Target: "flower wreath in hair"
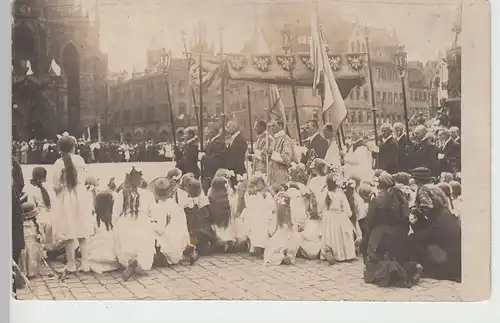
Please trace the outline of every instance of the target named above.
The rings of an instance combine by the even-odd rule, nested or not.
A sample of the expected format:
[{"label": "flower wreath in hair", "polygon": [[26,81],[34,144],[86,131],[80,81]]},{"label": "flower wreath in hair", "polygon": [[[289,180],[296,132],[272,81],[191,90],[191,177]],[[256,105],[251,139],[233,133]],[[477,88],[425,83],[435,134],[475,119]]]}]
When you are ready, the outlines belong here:
[{"label": "flower wreath in hair", "polygon": [[75,137],[70,135],[66,130],[62,135],[58,134],[56,135],[58,139],[59,142],[66,140],[70,140],[76,143],[77,141]]},{"label": "flower wreath in hair", "polygon": [[277,194],[275,199],[278,206],[289,206],[290,204],[290,198],[285,192],[281,192]]},{"label": "flower wreath in hair", "polygon": [[248,176],[246,173],[242,175],[238,174],[236,175],[236,179],[238,183],[242,182],[246,180],[248,180]]},{"label": "flower wreath in hair", "polygon": [[[301,169],[305,171],[306,170],[306,166],[304,164],[300,163],[296,164],[298,163],[292,162],[290,166],[290,170],[292,170]],[[311,166],[312,168],[312,165]]]}]

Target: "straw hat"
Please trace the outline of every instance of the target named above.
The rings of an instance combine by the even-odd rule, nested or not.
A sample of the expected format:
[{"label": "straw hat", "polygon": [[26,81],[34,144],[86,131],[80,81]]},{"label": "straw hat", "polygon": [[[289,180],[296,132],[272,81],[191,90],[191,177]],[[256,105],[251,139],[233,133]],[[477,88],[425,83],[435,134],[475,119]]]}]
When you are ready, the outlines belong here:
[{"label": "straw hat", "polygon": [[176,185],[173,185],[173,181],[168,179],[164,177],[162,177],[155,179],[152,183],[152,187],[154,195],[157,200],[164,200],[168,198],[172,195],[173,191],[173,187]]},{"label": "straw hat", "polygon": [[38,216],[39,212],[38,213],[38,209],[35,204],[36,203],[30,202],[26,202],[22,204],[22,212],[24,220],[26,220],[34,218]]}]

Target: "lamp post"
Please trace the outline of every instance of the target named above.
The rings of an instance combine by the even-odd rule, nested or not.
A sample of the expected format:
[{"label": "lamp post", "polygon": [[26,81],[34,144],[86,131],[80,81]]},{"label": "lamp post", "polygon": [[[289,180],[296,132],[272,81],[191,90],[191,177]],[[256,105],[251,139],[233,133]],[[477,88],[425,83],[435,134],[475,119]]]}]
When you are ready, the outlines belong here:
[{"label": "lamp post", "polygon": [[285,23],[283,28],[281,31],[281,35],[282,47],[288,59],[289,64],[292,92],[294,106],[297,132],[298,137],[299,145],[302,145],[300,125],[296,95],[296,89],[294,84],[293,69],[292,44],[293,37],[291,28],[289,23]]},{"label": "lamp post", "polygon": [[407,53],[405,49],[404,45],[399,45],[396,51],[394,54],[394,58],[396,66],[396,70],[401,80],[402,89],[403,103],[404,110],[405,126],[406,134],[409,139],[409,126],[408,111],[407,104],[406,89],[406,85],[405,78],[407,70]]}]

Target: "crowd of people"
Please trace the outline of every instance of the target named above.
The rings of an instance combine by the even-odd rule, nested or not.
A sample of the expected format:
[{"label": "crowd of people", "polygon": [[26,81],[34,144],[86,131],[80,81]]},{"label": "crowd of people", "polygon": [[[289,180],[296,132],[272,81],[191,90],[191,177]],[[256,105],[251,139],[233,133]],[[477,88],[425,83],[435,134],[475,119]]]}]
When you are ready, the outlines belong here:
[{"label": "crowd of people", "polygon": [[[81,156],[87,164],[92,163],[131,162],[148,162],[169,161],[173,160],[174,153],[174,149],[172,144],[168,142],[154,142],[150,140],[144,142],[136,143],[112,141],[102,141],[94,140],[92,141],[79,139],[75,153]],[[24,141],[14,141],[12,147],[12,155],[22,164],[53,164],[60,156],[58,151],[56,142],[53,140],[35,140],[33,139],[28,142]]]},{"label": "crowd of people", "polygon": [[286,133],[283,121],[273,120],[268,124],[260,119],[255,123],[256,141],[248,152],[248,145],[235,122],[230,120],[223,131],[213,123],[205,129],[206,140],[204,152],[200,151],[196,128],[187,128],[175,154],[176,167],[167,171],[163,177],[145,180],[139,167],[132,166],[123,183],[102,183],[85,169],[86,160],[76,153],[79,141],[65,133],[57,143],[61,157],[55,161],[55,178],[47,179],[47,170],[41,166],[34,168],[30,182],[24,185],[19,165],[14,159],[13,174],[13,258],[23,275],[29,278],[38,275],[46,259],[64,257],[67,264],[63,275],[70,275],[78,271],[106,272],[122,269],[124,281],[155,266],[174,266],[184,261],[194,265],[199,257],[221,252],[248,252],[271,265],[292,265],[298,257],[323,260],[330,265],[362,257],[365,265],[364,282],[385,286],[392,285],[410,287],[418,283],[421,276],[461,281],[461,228],[460,139],[458,129],[435,126],[418,125],[408,136],[400,123],[382,125],[379,146],[368,145],[363,131],[354,128],[348,144],[339,143],[330,124],[321,127],[314,119],[304,126],[305,147],[298,147]]}]

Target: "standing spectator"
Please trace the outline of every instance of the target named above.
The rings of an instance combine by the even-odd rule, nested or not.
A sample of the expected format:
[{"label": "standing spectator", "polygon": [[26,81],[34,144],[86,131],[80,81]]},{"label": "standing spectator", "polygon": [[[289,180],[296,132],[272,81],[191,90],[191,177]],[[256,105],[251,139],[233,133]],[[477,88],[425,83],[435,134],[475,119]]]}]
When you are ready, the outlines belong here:
[{"label": "standing spectator", "polygon": [[[18,161],[14,158],[12,158],[12,258],[15,263],[19,264],[21,252],[25,247],[25,244],[23,226],[22,205],[25,201],[25,197],[23,196],[24,180],[21,167]],[[16,293],[16,283],[14,283],[13,288],[14,293]]]},{"label": "standing spectator", "polygon": [[308,165],[316,158],[324,159],[329,148],[328,141],[320,135],[319,130],[319,124],[317,120],[311,120],[306,123],[306,134],[310,136],[305,140],[307,152],[302,158],[301,161],[303,164]]},{"label": "standing spectator", "polygon": [[253,172],[267,173],[267,161],[262,159],[262,152],[266,150],[272,143],[272,138],[269,134],[267,130],[267,123],[263,120],[257,120],[254,125],[254,129],[257,135],[257,139],[255,145],[255,149],[254,154],[251,159],[253,166]]},{"label": "standing spectator", "polygon": [[392,136],[393,130],[391,124],[386,123],[381,126],[381,131],[382,141],[380,145],[379,150],[378,168],[384,170],[390,174],[394,174],[397,173],[400,167],[399,164],[399,146],[397,142]]},{"label": "standing spectator", "polygon": [[460,145],[453,140],[448,129],[443,128],[439,130],[439,139],[443,144],[441,149],[438,155],[440,166],[440,171],[454,174],[461,171],[461,154]]},{"label": "standing spectator", "polygon": [[206,136],[208,141],[205,147],[205,154],[201,158],[201,162],[203,166],[203,175],[202,184],[204,192],[207,193],[215,174],[220,167],[223,163],[224,158],[225,150],[226,149],[224,139],[221,134],[220,130],[216,124],[210,123],[206,129]]},{"label": "standing spectator", "polygon": [[409,160],[409,156],[412,150],[412,143],[404,131],[404,127],[402,123],[396,122],[393,127],[395,138],[398,144],[399,153],[398,155],[399,167],[399,171],[406,172],[411,169],[411,165]]},{"label": "standing spectator", "polygon": [[[235,175],[241,175],[246,174],[246,170],[245,163],[246,153],[248,146],[247,141],[246,141],[238,128],[237,124],[233,121],[228,121],[226,128],[227,135],[229,136],[226,150],[225,159],[226,169],[234,171]],[[236,176],[231,180],[234,187],[236,184]]]},{"label": "standing spectator", "polygon": [[458,144],[460,145],[461,144],[460,131],[458,127],[454,126],[452,127],[450,127],[449,131],[452,139]]},{"label": "standing spectator", "polygon": [[24,141],[23,141],[20,146],[21,162],[19,163],[23,164],[27,164],[28,161],[27,158],[28,144]]},{"label": "standing spectator", "polygon": [[181,170],[183,174],[190,173],[194,174],[196,179],[198,179],[200,175],[200,170],[198,166],[198,162],[199,144],[198,139],[196,135],[197,130],[193,127],[185,129],[185,144],[181,154],[180,158],[177,162],[177,167]]},{"label": "standing spectator", "polygon": [[416,127],[414,132],[415,136],[415,145],[413,149],[413,154],[410,156],[412,161],[413,168],[424,167],[430,170],[432,175],[435,176],[439,175],[438,152],[438,148],[428,140],[427,136],[427,130],[425,126],[420,125]]}]

